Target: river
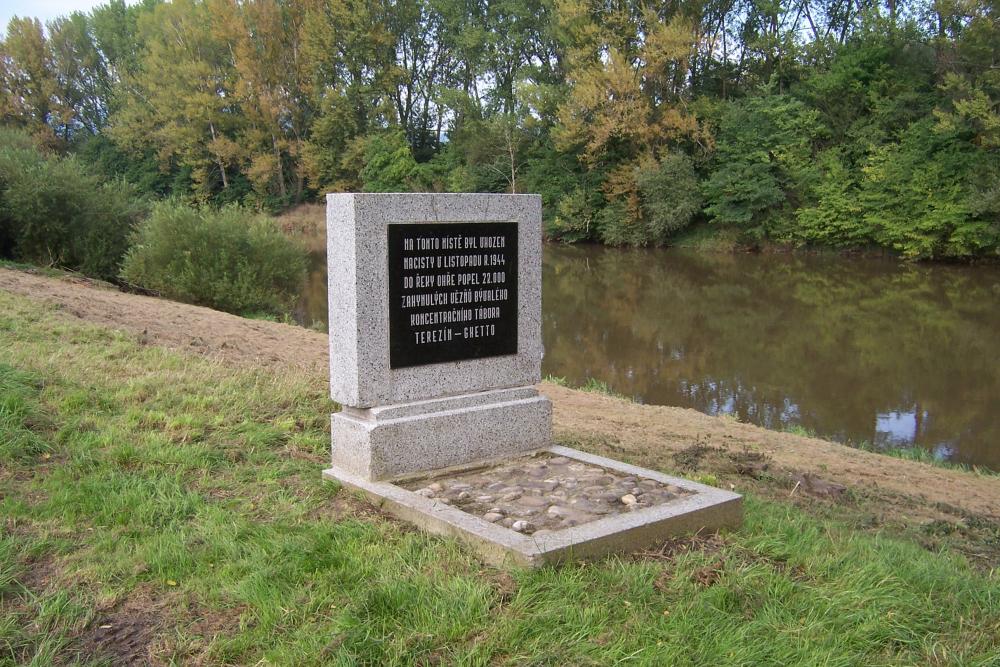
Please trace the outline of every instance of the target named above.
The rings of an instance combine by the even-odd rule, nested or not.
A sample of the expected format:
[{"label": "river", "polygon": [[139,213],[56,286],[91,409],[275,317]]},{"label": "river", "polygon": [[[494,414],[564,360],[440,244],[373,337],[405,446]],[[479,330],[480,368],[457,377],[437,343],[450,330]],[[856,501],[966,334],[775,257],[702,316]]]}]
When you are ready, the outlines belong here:
[{"label": "river", "polygon": [[[544,374],[565,378],[572,385],[583,385],[589,377],[605,381],[612,390],[644,403],[687,407],[711,414],[732,414],[740,420],[775,429],[800,429],[840,442],[878,447],[922,447],[942,459],[1000,469],[1000,268],[901,263],[897,261],[821,254],[709,254],[680,250],[622,250],[591,246],[566,247],[547,245],[544,253],[543,300]],[[306,325],[326,319],[325,265],[320,257],[304,289],[297,318]]]}]

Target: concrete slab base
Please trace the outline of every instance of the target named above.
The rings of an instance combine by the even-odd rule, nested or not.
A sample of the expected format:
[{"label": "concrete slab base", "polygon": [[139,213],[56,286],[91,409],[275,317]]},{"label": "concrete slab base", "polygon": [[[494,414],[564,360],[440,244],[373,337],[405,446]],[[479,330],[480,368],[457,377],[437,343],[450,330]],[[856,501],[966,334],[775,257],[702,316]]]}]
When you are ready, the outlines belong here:
[{"label": "concrete slab base", "polygon": [[[738,527],[742,521],[742,497],[738,494],[560,446],[550,446],[534,451],[549,453],[618,472],[680,487],[692,493],[673,501],[622,514],[617,514],[542,535],[524,535],[453,507],[407,490],[389,481],[371,481],[345,469],[333,467],[323,472],[324,477],[340,482],[349,489],[360,491],[382,509],[431,533],[455,537],[469,546],[490,564],[535,567],[550,563],[597,558],[610,554],[640,550],[670,537],[707,530]],[[457,471],[489,466],[488,460],[452,469]],[[428,477],[441,475],[445,470],[427,472]]]}]

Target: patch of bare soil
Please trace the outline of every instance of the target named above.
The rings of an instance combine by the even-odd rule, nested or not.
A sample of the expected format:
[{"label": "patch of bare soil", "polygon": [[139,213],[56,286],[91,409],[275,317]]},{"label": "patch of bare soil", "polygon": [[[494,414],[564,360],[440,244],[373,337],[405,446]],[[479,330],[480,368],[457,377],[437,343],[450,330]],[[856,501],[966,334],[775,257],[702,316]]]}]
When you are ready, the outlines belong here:
[{"label": "patch of bare soil", "polygon": [[[237,607],[210,614],[194,603],[184,604],[175,596],[161,597],[144,587],[138,587],[126,597],[103,609],[99,609],[91,622],[74,641],[71,649],[85,660],[104,661],[116,666],[134,667],[177,663],[192,665],[208,664],[206,651],[214,639],[227,634],[237,627],[245,608]],[[181,643],[179,629],[187,639]]]},{"label": "patch of bare soil", "polygon": [[[640,405],[619,399],[543,383],[539,388],[553,401],[556,436],[565,443],[653,468],[719,475],[721,481],[791,499],[807,498],[837,501],[845,497],[861,498],[881,512],[909,515],[919,509],[917,519],[940,519],[960,515],[994,523],[1000,520],[1000,478],[891,458],[817,439],[782,433],[677,407]],[[320,383],[327,382],[327,336],[300,327],[247,319],[201,307],[150,297],[123,293],[86,279],[50,277],[0,268],[0,289],[52,304],[67,316],[129,332],[144,344],[159,345],[239,364],[307,374]]]},{"label": "patch of bare soil", "polygon": [[[232,636],[244,621],[250,627],[256,622],[242,620],[247,611],[246,605],[238,605],[218,611],[209,611],[195,603],[190,603],[183,607],[174,610],[175,628],[183,630],[183,641],[173,628],[167,628],[150,647],[150,652],[154,657],[153,664],[183,665],[193,667],[218,664],[217,660],[211,656],[213,642],[220,637]],[[183,627],[177,623],[183,618]],[[164,656],[164,660],[159,660],[159,656]]]},{"label": "patch of bare soil", "polygon": [[115,665],[130,666],[142,666],[155,664],[151,649],[155,639],[162,631],[164,625],[160,605],[142,596],[127,599],[114,609],[99,613],[76,642],[81,655],[89,659],[106,660]]},{"label": "patch of bare soil", "polygon": [[124,293],[104,283],[77,276],[54,278],[23,271],[0,269],[0,289],[51,304],[71,317],[131,333],[143,344],[158,345],[233,362],[308,372],[321,376],[327,372],[327,354],[324,335],[295,326],[248,319],[210,309],[153,297]]},{"label": "patch of bare soil", "polygon": [[634,553],[632,557],[638,560],[671,562],[679,556],[691,552],[699,552],[710,555],[721,551],[725,544],[724,540],[718,533],[698,534],[690,536],[670,538],[659,544],[642,551]]}]

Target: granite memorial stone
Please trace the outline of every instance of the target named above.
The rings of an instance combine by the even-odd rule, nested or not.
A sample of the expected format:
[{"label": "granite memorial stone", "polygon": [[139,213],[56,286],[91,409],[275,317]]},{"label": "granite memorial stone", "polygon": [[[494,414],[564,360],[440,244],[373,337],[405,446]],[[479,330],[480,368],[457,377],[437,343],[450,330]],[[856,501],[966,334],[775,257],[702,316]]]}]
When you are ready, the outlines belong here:
[{"label": "granite memorial stone", "polygon": [[484,194],[331,194],[327,196],[330,370],[330,393],[343,409],[331,416],[332,465],[323,475],[362,492],[383,508],[430,531],[460,538],[491,562],[532,565],[637,549],[677,533],[739,525],[742,499],[736,494],[552,444],[552,404],[534,388],[541,374],[541,202],[539,196]]},{"label": "granite memorial stone", "polygon": [[537,449],[550,443],[552,406],[532,386],[541,379],[541,200],[535,195],[329,194],[328,199],[328,234],[331,395],[344,409],[332,416],[333,458],[337,465],[369,479],[381,479]]}]

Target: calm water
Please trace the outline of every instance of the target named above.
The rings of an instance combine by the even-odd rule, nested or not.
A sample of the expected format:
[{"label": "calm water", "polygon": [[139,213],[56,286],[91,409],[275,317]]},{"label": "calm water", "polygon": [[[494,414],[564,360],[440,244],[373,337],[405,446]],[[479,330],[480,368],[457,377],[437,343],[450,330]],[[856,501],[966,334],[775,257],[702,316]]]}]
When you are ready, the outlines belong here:
[{"label": "calm water", "polygon": [[[773,429],[798,425],[835,440],[884,446],[921,446],[948,460],[1000,467],[1000,267],[910,266],[887,260],[801,255],[708,255],[675,250],[624,251],[597,247],[546,247],[544,263],[544,371],[580,385],[591,377],[606,381],[614,390],[645,403],[681,406],[712,414],[727,413]],[[325,273],[321,259],[304,292],[300,320],[306,324],[326,319]]]}]

